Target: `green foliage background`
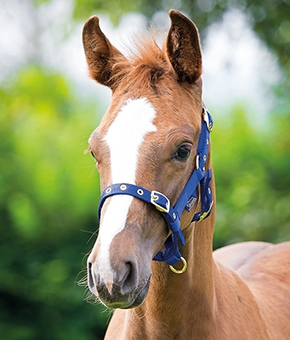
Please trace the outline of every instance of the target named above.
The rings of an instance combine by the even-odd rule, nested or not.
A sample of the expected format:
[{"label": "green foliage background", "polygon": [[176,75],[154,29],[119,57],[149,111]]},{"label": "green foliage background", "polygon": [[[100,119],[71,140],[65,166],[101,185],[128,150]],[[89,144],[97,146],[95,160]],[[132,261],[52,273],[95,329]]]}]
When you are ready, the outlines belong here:
[{"label": "green foliage background", "polygon": [[[94,241],[97,224],[97,209],[99,194],[98,179],[93,160],[88,156],[84,156],[88,138],[101,116],[101,103],[82,98],[71,86],[65,75],[56,73],[43,65],[32,62],[21,67],[10,82],[4,81],[0,84],[0,206],[0,337],[6,340],[61,340],[76,339],[81,340],[102,339],[109,313],[103,311],[101,306],[92,305],[83,301],[86,295],[84,287],[79,287],[78,282],[84,275],[86,256]],[[280,64],[285,76],[280,86],[274,90],[279,103],[267,119],[267,123],[261,129],[249,123],[253,114],[241,103],[231,108],[226,116],[215,118],[215,127],[212,135],[214,164],[217,187],[217,220],[214,247],[247,240],[260,240],[277,242],[290,239],[290,134],[290,105],[289,92],[286,87],[289,82],[289,59],[285,58],[289,52],[289,17],[289,3],[285,1],[242,2],[243,6],[252,14],[254,28],[258,33],[279,56]],[[75,18],[85,20],[92,12],[109,11],[116,22],[124,12],[138,9],[149,16],[162,7],[161,3],[123,0],[109,1],[77,0],[75,4]],[[179,4],[186,11],[192,6],[197,23],[203,28],[220,17],[229,6],[241,5],[233,1],[207,1],[210,12],[196,2],[192,4],[189,0]],[[279,6],[285,8],[275,15],[272,13]],[[281,37],[273,42],[270,38],[276,33]],[[170,3],[162,2],[163,7],[173,7]],[[44,1],[35,1],[35,6],[39,6]],[[216,108],[210,108],[214,117]],[[264,12],[272,14],[268,19]]]}]

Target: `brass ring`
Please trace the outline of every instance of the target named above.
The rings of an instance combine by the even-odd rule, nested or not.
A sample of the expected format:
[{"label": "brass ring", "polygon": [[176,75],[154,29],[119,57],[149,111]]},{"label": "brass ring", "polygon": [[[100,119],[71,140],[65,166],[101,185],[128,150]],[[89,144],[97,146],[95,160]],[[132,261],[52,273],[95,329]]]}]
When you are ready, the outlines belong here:
[{"label": "brass ring", "polygon": [[175,269],[172,265],[169,265],[170,270],[174,273],[177,274],[181,274],[185,272],[187,268],[187,261],[182,257],[181,256],[181,260],[183,264],[183,268],[180,270]]}]

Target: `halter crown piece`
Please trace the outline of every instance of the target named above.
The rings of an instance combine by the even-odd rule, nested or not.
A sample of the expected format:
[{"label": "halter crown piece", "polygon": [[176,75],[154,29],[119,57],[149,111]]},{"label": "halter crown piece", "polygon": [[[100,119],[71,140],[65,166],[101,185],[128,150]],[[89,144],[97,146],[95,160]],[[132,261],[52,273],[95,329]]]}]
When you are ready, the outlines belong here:
[{"label": "halter crown piece", "polygon": [[123,183],[113,184],[105,188],[101,197],[98,210],[99,221],[100,220],[101,210],[104,203],[107,198],[114,195],[130,195],[155,206],[155,207],[161,214],[165,220],[171,232],[164,245],[165,249],[157,253],[153,259],[156,261],[164,261],[171,266],[182,260],[185,266],[185,261],[182,257],[179,248],[179,244],[184,247],[185,243],[184,236],[181,229],[180,222],[181,215],[184,210],[190,211],[194,203],[197,199],[197,191],[198,183],[200,186],[201,211],[194,214],[191,222],[195,221],[198,222],[208,217],[212,210],[213,203],[210,182],[212,177],[210,168],[206,170],[206,163],[208,156],[210,137],[213,125],[213,121],[209,112],[203,106],[202,113],[203,117],[201,131],[198,144],[196,156],[196,165],[189,179],[179,197],[174,207],[172,207],[168,198],[158,191],[150,191],[142,187],[133,184]]}]

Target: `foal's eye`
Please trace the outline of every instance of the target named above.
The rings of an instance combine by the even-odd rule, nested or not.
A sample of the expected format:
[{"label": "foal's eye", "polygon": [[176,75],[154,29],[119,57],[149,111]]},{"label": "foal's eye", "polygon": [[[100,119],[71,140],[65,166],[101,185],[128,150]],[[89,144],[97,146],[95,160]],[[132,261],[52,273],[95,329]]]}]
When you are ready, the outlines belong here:
[{"label": "foal's eye", "polygon": [[180,161],[184,161],[188,159],[189,156],[191,151],[189,147],[187,145],[183,145],[179,147],[175,155],[175,158]]}]

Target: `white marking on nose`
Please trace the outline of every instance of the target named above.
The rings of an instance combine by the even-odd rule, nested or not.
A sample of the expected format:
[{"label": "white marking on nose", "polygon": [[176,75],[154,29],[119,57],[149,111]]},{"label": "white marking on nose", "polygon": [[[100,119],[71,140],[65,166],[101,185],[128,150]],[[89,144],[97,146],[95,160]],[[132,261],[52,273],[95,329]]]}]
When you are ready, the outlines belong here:
[{"label": "white marking on nose", "polygon": [[[104,138],[110,150],[110,159],[112,184],[117,183],[126,183],[135,184],[135,180],[140,147],[147,133],[156,131],[156,127],[153,123],[156,113],[155,109],[149,101],[145,98],[130,99],[125,102],[108,131]],[[110,245],[115,235],[124,229],[128,213],[133,197],[126,195],[118,195],[112,197],[102,218],[100,231],[99,235],[101,243],[99,262],[99,272],[109,287],[110,281],[112,282],[112,272],[107,271],[110,267],[109,252]]]}]

